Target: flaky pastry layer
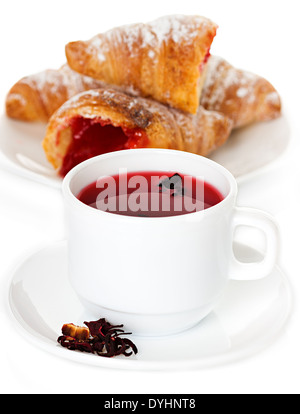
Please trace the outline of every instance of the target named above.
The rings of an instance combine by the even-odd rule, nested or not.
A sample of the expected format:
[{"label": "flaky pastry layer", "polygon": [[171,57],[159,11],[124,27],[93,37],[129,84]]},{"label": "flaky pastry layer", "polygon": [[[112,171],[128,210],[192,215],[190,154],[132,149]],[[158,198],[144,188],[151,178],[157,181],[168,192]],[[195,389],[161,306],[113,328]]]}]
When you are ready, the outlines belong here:
[{"label": "flaky pastry layer", "polygon": [[[147,137],[147,143],[143,142],[142,147],[174,149],[186,151],[205,156],[225,142],[229,137],[232,127],[232,120],[218,113],[206,111],[201,106],[195,116],[165,106],[153,100],[130,96],[121,92],[110,89],[103,88],[82,93],[67,101],[50,119],[43,145],[47,158],[56,170],[60,171],[73,142],[72,119],[81,118],[97,121],[117,127],[121,127],[125,131],[139,131]],[[138,141],[132,148],[140,147]]]},{"label": "flaky pastry layer", "polygon": [[249,124],[259,121],[265,121],[275,119],[281,115],[281,100],[279,95],[273,85],[265,79],[255,74],[242,70],[237,69],[222,58],[212,55],[208,63],[207,74],[201,98],[201,104],[205,109],[220,112],[232,119],[234,124],[234,128],[242,127]]}]

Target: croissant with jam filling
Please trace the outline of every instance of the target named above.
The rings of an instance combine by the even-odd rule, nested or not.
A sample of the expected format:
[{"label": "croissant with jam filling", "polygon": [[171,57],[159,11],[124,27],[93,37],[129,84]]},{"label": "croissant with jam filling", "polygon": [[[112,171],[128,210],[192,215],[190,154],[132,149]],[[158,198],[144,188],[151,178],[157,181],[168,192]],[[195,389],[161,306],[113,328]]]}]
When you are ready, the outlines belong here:
[{"label": "croissant with jam filling", "polygon": [[107,83],[124,87],[130,87],[136,94],[154,99],[170,106],[193,114],[197,112],[200,97],[205,75],[206,64],[210,54],[210,48],[217,31],[217,25],[205,17],[175,15],[163,17],[148,24],[137,24],[119,27],[98,35],[88,41],[80,41],[69,43],[66,47],[66,55],[69,66],[74,70],[82,74]]},{"label": "croissant with jam filling", "polygon": [[181,111],[169,108],[155,101],[139,97],[135,98],[115,90],[103,89],[92,90],[78,95],[68,101],[54,113],[49,122],[43,145],[47,158],[62,177],[76,165],[85,160],[104,153],[125,149],[140,148],[161,148],[181,150],[191,152],[202,155],[206,155],[224,143],[229,137],[233,122],[228,118],[216,112],[209,112],[200,107],[196,115],[187,114]]}]

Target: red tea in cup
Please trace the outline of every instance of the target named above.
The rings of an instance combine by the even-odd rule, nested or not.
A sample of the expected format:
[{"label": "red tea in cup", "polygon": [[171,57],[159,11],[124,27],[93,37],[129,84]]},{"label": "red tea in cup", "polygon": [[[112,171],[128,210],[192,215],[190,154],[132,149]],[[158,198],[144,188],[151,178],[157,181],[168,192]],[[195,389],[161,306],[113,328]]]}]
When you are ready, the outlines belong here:
[{"label": "red tea in cup", "polygon": [[168,217],[194,213],[214,206],[221,202],[224,198],[220,192],[214,187],[200,178],[172,172],[150,171],[144,172],[121,172],[118,175],[101,177],[97,181],[92,183],[86,187],[78,194],[77,198],[85,204],[94,208],[111,213],[128,216],[153,218],[154,217]]}]

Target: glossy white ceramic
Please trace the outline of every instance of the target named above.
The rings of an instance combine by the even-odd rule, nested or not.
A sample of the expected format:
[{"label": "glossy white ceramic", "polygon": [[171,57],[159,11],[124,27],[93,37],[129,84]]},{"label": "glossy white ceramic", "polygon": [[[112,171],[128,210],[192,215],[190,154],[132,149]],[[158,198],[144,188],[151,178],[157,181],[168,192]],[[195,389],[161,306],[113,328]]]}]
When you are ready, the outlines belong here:
[{"label": "glossy white ceramic", "polygon": [[[226,169],[209,159],[185,152],[153,149],[138,149],[107,154],[89,160],[75,167],[66,177],[63,184],[69,247],[69,273],[71,284],[81,301],[95,316],[102,315],[114,324],[121,320],[138,335],[167,335],[182,331],[194,326],[214,309],[225,289],[229,279],[244,280],[256,280],[267,276],[273,269],[277,260],[278,246],[277,228],[270,216],[258,210],[236,208],[237,185],[235,179]],[[97,210],[83,204],[76,197],[81,190],[101,177],[118,174],[120,168],[126,168],[128,172],[149,171],[168,171],[202,178],[221,192],[225,198],[222,202],[206,210],[181,216],[161,218],[148,218],[121,216]],[[267,242],[267,250],[264,259],[258,263],[240,263],[233,253],[233,238],[236,228],[242,225],[255,227],[264,231]]]}]

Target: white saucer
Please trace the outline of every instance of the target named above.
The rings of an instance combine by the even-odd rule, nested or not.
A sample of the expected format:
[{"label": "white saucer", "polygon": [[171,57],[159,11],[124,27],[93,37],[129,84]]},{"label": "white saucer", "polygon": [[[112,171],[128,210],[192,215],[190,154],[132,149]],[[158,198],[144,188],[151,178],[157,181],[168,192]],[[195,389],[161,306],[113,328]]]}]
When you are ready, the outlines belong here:
[{"label": "white saucer", "polygon": [[[242,178],[264,167],[281,156],[289,144],[290,134],[287,118],[284,116],[276,120],[254,124],[234,131],[226,144],[214,152],[210,158],[227,168],[236,178]],[[0,119],[0,165],[15,173],[41,183],[60,188],[62,180],[56,174],[52,167],[48,162],[42,148],[42,141],[45,135],[45,124],[20,122],[9,119],[4,115]]]},{"label": "white saucer", "polygon": [[[67,242],[59,242],[37,252],[30,256],[18,266],[11,277],[8,297],[9,313],[21,333],[35,345],[63,358],[94,366],[123,369],[145,370],[188,369],[209,367],[232,362],[252,355],[265,348],[274,341],[286,323],[291,309],[291,292],[287,278],[277,266],[265,280],[250,282],[230,282],[223,298],[214,312],[195,328],[174,336],[155,338],[130,337],[136,344],[139,350],[137,355],[129,358],[119,357],[108,359],[89,354],[85,354],[64,349],[56,342],[61,333],[61,328],[64,323],[82,324],[86,320],[91,320],[72,290],[68,281],[67,270]],[[234,250],[241,260],[246,261],[261,258],[260,253],[237,243]]]}]

